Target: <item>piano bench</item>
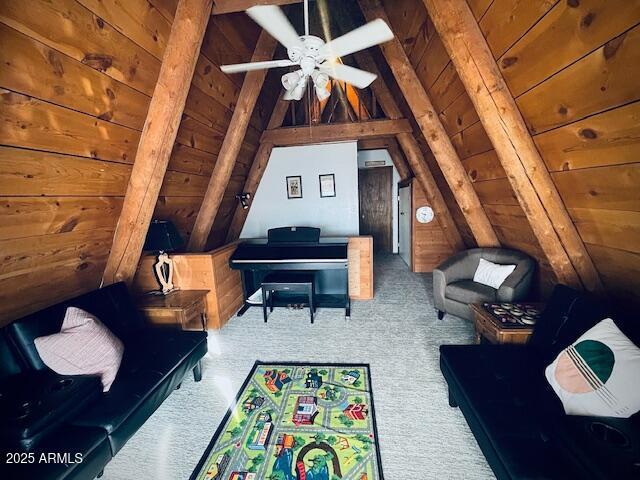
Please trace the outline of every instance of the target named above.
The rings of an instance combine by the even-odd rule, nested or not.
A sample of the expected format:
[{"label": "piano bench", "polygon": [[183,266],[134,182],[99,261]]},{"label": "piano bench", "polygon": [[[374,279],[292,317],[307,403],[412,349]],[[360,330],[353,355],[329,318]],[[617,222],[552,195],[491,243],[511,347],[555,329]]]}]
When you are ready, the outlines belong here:
[{"label": "piano bench", "polygon": [[264,322],[267,323],[267,306],[269,306],[269,310],[273,312],[274,292],[300,293],[307,294],[311,323],[314,323],[314,317],[315,307],[314,303],[315,289],[315,273],[303,272],[284,272],[276,272],[268,274],[263,280],[261,285],[263,302],[262,302]]}]

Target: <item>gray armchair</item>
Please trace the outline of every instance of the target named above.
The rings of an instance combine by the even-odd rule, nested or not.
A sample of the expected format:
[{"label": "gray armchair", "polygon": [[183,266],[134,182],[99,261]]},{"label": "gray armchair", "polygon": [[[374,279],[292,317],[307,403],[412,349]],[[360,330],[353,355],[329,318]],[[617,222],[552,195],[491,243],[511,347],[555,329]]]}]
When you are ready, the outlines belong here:
[{"label": "gray armchair", "polygon": [[[473,321],[472,313],[469,304],[487,302],[511,302],[524,300],[529,290],[535,268],[535,262],[527,255],[518,251],[496,248],[476,248],[461,252],[451,257],[433,271],[434,304],[438,312],[438,318],[442,319],[445,312]],[[516,268],[497,290],[493,288],[473,281],[474,274],[478,266],[480,258],[499,264],[515,264]]]}]

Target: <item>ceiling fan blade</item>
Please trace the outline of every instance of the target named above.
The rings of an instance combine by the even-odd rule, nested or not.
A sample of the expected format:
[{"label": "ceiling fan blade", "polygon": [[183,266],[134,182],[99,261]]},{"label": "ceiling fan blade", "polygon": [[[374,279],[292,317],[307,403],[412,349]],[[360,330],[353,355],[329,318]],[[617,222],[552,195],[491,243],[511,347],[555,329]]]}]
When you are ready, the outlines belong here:
[{"label": "ceiling fan blade", "polygon": [[363,89],[369,86],[377,77],[377,75],[366,71],[355,68],[339,63],[329,63],[327,62],[319,67],[319,70],[324,73],[335,79],[346,82],[360,89]]},{"label": "ceiling fan blade", "polygon": [[272,68],[284,67],[291,66],[296,64],[290,60],[286,59],[278,60],[257,62],[237,64],[228,65],[224,65],[220,67],[223,72],[228,74],[242,72]]},{"label": "ceiling fan blade", "polygon": [[298,34],[280,8],[276,6],[255,6],[249,8],[246,12],[249,16],[273,37],[288,49],[294,47],[305,48]]},{"label": "ceiling fan blade", "polygon": [[320,54],[329,60],[348,55],[350,54],[390,40],[394,37],[393,32],[383,19],[377,19],[371,22],[329,42],[322,47]]}]

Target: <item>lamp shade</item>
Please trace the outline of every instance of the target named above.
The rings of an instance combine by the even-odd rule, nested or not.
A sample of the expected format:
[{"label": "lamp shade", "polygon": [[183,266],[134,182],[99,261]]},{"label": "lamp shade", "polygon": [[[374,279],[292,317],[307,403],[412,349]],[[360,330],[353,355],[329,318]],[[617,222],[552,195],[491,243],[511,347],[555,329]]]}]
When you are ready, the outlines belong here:
[{"label": "lamp shade", "polygon": [[144,250],[149,251],[162,251],[169,252],[177,250],[183,245],[183,241],[178,231],[175,226],[171,221],[157,220],[153,220],[150,225],[147,234],[144,247]]}]

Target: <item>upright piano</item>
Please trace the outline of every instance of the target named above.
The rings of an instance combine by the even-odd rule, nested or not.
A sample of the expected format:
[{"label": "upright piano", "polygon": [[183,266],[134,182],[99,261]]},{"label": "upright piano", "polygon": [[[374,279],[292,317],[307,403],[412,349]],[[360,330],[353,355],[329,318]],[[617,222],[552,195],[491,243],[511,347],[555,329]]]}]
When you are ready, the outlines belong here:
[{"label": "upright piano", "polygon": [[[309,227],[282,227],[268,230],[268,239],[252,239],[241,242],[230,259],[230,268],[241,271],[244,294],[244,305],[237,314],[241,317],[251,306],[262,306],[255,299],[263,280],[269,273],[278,270],[315,272],[315,304],[321,308],[344,308],[346,318],[350,318],[350,301],[348,287],[348,277],[347,238],[320,238],[320,229]],[[279,293],[273,300],[274,306],[284,306],[305,303],[303,298],[299,301],[295,296]]]}]

